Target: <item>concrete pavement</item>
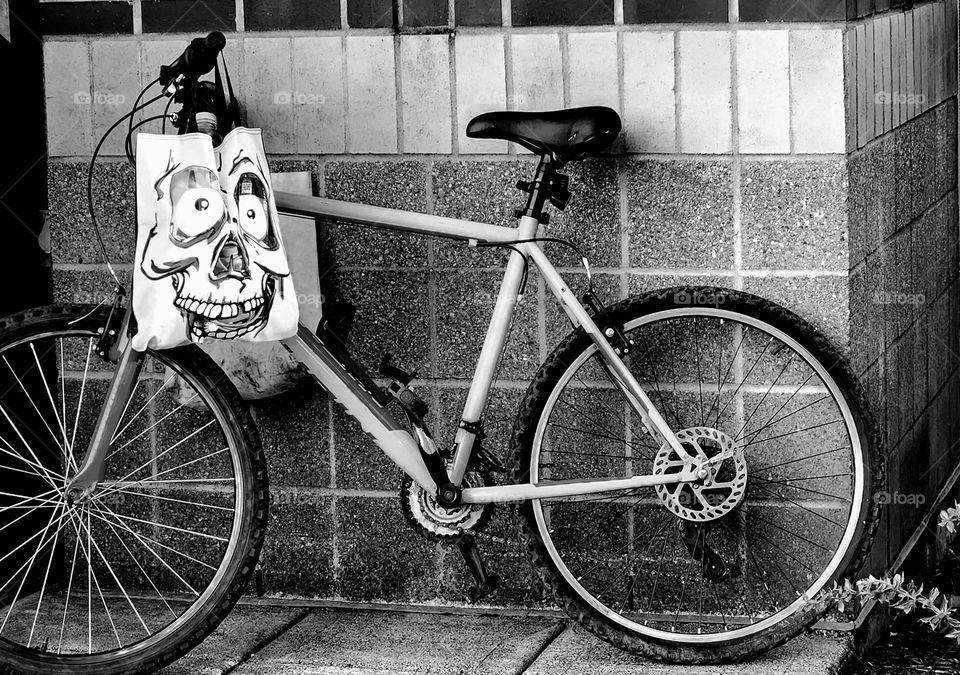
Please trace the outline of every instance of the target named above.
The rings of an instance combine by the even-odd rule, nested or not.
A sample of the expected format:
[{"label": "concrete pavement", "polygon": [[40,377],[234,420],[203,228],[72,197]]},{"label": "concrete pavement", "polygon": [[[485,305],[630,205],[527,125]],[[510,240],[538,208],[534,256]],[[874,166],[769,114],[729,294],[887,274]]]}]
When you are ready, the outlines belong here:
[{"label": "concrete pavement", "polygon": [[515,673],[535,675],[597,674],[657,675],[779,675],[823,675],[837,673],[850,654],[847,636],[805,635],[749,663],[732,666],[683,667],[654,663],[621,651],[601,641],[557,615],[453,613],[433,607],[424,612],[383,608],[279,607],[247,604],[238,606],[212,636],[185,657],[164,671],[165,675],[301,675],[314,675],[390,673],[496,675]]}]

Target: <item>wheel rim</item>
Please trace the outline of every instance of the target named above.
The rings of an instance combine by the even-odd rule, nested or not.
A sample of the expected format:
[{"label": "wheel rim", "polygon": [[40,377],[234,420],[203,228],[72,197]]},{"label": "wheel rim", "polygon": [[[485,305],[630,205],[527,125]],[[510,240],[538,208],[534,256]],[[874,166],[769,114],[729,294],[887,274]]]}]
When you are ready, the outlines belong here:
[{"label": "wheel rim", "polygon": [[[792,497],[790,509],[811,519],[802,509],[812,510],[814,516],[827,517],[796,496],[828,493],[837,497],[833,490],[819,488],[816,482],[802,480],[806,477],[791,474],[789,479],[778,481],[763,477],[774,469],[799,466],[806,463],[816,467],[817,457],[828,457],[830,448],[812,451],[802,458],[785,456],[778,460],[757,464],[754,456],[748,487],[747,504],[733,511],[737,518],[754,516],[753,521],[758,530],[754,539],[763,543],[754,550],[736,552],[744,561],[743,570],[745,578],[751,575],[765,587],[755,593],[766,593],[770,604],[779,606],[778,611],[770,611],[764,616],[750,616],[748,607],[745,615],[722,615],[725,600],[716,583],[705,581],[703,573],[712,557],[701,555],[699,563],[694,559],[687,545],[678,546],[677,539],[703,543],[711,532],[708,527],[727,529],[727,538],[731,540],[744,533],[732,531],[730,520],[734,515],[727,515],[717,520],[715,525],[705,524],[699,525],[701,534],[670,534],[669,527],[685,521],[670,513],[671,521],[663,515],[659,521],[648,522],[645,516],[638,519],[635,513],[637,506],[631,503],[635,497],[638,504],[644,501],[635,491],[621,493],[619,497],[599,497],[589,500],[579,499],[580,504],[567,507],[561,500],[534,500],[531,505],[536,523],[547,552],[563,578],[578,595],[599,612],[624,628],[662,641],[698,644],[721,642],[746,638],[766,630],[802,609],[806,603],[806,597],[815,595],[833,576],[845,558],[854,538],[863,501],[865,479],[861,445],[851,410],[837,384],[809,351],[784,332],[762,321],[730,311],[719,309],[688,308],[662,311],[633,320],[625,326],[628,333],[635,333],[671,321],[680,322],[691,319],[708,320],[720,325],[741,326],[736,348],[726,347],[727,352],[733,351],[733,360],[737,360],[745,341],[744,334],[752,330],[761,332],[791,349],[823,387],[823,392],[835,406],[849,445],[849,498],[842,530],[836,533],[835,544],[829,547],[835,551],[823,565],[814,565],[814,573],[807,583],[798,586],[782,566],[778,568],[790,583],[790,594],[797,596],[791,601],[775,602],[777,597],[790,598],[781,591],[768,588],[768,576],[763,569],[763,557],[771,558],[770,553],[779,542],[770,540],[768,528],[765,541],[761,541],[760,530],[771,527],[769,523],[763,523],[763,518],[770,518],[770,513],[754,514],[758,502],[767,501],[769,506],[778,488]],[[578,375],[595,353],[595,347],[591,344],[564,372],[547,401],[535,432],[530,461],[530,478],[532,482],[567,479],[586,476],[573,476],[572,463],[603,462],[609,464],[615,461],[611,456],[595,452],[584,452],[582,447],[572,453],[555,449],[556,434],[551,435],[551,422],[556,410],[577,408],[561,398],[572,383],[575,389],[577,378],[585,390],[590,388]],[[590,560],[569,555],[565,549],[570,547],[569,542],[587,537],[587,527],[575,528],[567,525],[573,521],[573,516],[557,517],[557,504],[569,511],[580,509],[586,514],[586,501],[594,502],[588,507],[594,511],[603,510],[604,501],[618,505],[619,512],[631,514],[623,528],[628,536],[617,539],[616,529],[619,524],[608,519],[602,526],[609,539],[616,539],[617,544],[625,543],[625,551],[611,550]],[[628,361],[650,397],[658,407],[675,430],[683,417],[680,400],[707,400],[702,378],[698,382],[698,388],[689,387],[683,380],[683,369],[674,369],[669,387],[655,385],[664,383],[639,375],[633,361]],[[672,620],[663,620],[663,612],[644,612],[642,607],[635,607],[637,597],[650,608],[663,610],[665,604],[656,602],[659,583],[661,594],[665,584],[669,584],[669,576],[663,576],[663,560],[668,552],[684,551],[689,558],[685,563],[686,570],[681,573],[679,594],[675,588],[670,596],[671,604],[676,600],[675,611],[668,611],[667,615],[673,615]],[[628,412],[624,436],[624,450],[616,460],[626,461],[625,469],[634,473],[648,473],[652,462],[643,467],[642,452],[650,451],[651,456],[659,448],[644,445],[645,439],[634,433],[640,426],[636,420],[630,420]],[[611,599],[615,595],[606,587],[612,585],[617,589],[615,575],[610,575],[602,580],[607,585],[600,588],[594,578],[600,576],[600,572],[588,566],[599,566],[600,571],[618,557],[621,568],[626,571],[619,581],[627,590],[616,598],[623,603],[611,608]],[[752,417],[742,404],[751,389],[743,386],[754,371],[744,369],[742,362],[736,373],[742,379],[730,381],[726,389],[719,387],[720,393],[734,389],[726,404],[736,399],[739,389],[741,414],[740,423],[744,422],[744,415]],[[791,398],[789,393],[795,390],[805,398],[810,395],[816,396],[816,387],[808,383],[781,391],[776,388],[775,376],[766,395],[766,402]],[[755,442],[759,445],[777,440],[764,430],[772,427],[767,423],[753,438],[745,435],[748,447]],[[670,344],[670,331],[666,331],[668,340],[661,340],[661,351],[668,350],[682,353],[676,344]],[[799,404],[788,402],[784,411],[798,415],[804,412]],[[717,402],[713,407],[718,421],[723,417],[721,396],[717,396]],[[723,542],[706,541],[706,545],[716,549],[723,559]],[[748,353],[763,355],[755,343],[742,351],[741,358]],[[595,406],[597,418],[609,413],[609,408],[603,404]],[[639,335],[633,352],[642,352],[646,346]],[[725,382],[723,363],[716,378],[718,384]],[[698,351],[695,360],[700,374],[704,373],[698,368],[704,356]],[[703,613],[712,606],[720,610],[721,615]],[[668,509],[654,496],[652,499],[662,512]],[[572,429],[565,425],[561,433],[575,436]],[[582,425],[586,423],[583,410],[576,414]],[[657,562],[654,550],[659,546],[663,554]],[[699,606],[699,612],[688,611],[696,600]],[[671,410],[670,395],[675,396],[676,410]],[[641,543],[630,542],[641,536],[650,538]],[[738,437],[749,426],[745,425],[736,429]],[[697,580],[699,587],[688,588],[687,579],[692,583]],[[764,389],[760,388],[758,402],[763,403]],[[783,370],[793,376],[793,367],[788,365]],[[789,554],[785,544],[780,542],[781,552]],[[692,344],[701,342],[702,337],[687,340]],[[573,456],[574,460],[562,460],[564,453]],[[700,403],[701,412],[712,403]],[[713,596],[704,602],[704,591]],[[779,418],[774,425],[781,424],[787,418]],[[755,607],[762,607],[764,603],[755,600]],[[590,517],[600,520],[602,516],[598,513]],[[710,420],[693,420],[703,425]],[[697,565],[701,567],[698,581],[696,570]],[[718,349],[717,354],[722,356],[725,349]],[[845,480],[840,476],[833,476],[834,480]],[[804,563],[803,558],[790,564]],[[804,380],[798,375],[795,384]],[[624,456],[632,456],[633,460],[624,460]],[[771,391],[777,391],[773,398],[769,395]],[[605,384],[613,391],[608,379]],[[547,460],[541,466],[541,456]],[[672,630],[665,630],[666,625],[672,626]],[[634,496],[623,500],[631,492]],[[813,544],[824,545],[814,539]],[[684,594],[690,592],[685,603]],[[728,557],[736,557],[728,551]],[[687,335],[698,335],[688,331]],[[576,497],[570,504],[577,503]]]},{"label": "wheel rim", "polygon": [[[92,354],[97,337],[86,330],[45,330],[8,344],[0,350],[0,369],[9,385],[0,397],[0,469],[45,488],[40,493],[5,491],[0,496],[0,530],[26,529],[24,536],[0,547],[0,639],[5,646],[29,658],[59,657],[79,663],[125,657],[159,646],[196,616],[224,580],[239,544],[245,515],[245,478],[235,436],[224,432],[229,422],[192,376],[165,354],[151,352],[115,435],[105,478],[89,499],[69,505],[63,487],[82,460],[112,368]],[[26,525],[40,513],[39,525]]]}]

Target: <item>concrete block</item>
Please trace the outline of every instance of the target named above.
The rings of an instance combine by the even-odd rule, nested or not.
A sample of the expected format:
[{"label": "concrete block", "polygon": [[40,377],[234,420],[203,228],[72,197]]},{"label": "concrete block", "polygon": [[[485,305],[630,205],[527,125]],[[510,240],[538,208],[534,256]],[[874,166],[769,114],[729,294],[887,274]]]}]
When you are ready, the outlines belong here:
[{"label": "concrete block", "polygon": [[[878,110],[876,102],[876,93],[881,90],[881,85],[877,82],[880,69],[877,62],[876,35],[876,22],[868,20],[865,24],[865,80],[866,90],[869,94],[866,102],[867,108],[866,126],[867,124],[866,142],[878,136],[877,128]],[[880,124],[882,128],[882,115],[879,115]]]},{"label": "concrete block", "polygon": [[731,71],[730,34],[720,31],[682,31],[679,35],[679,141],[680,151],[686,153],[727,153],[732,150]]},{"label": "concrete block", "polygon": [[[485,333],[485,328],[491,314],[499,292],[502,275],[500,271],[461,270],[456,272],[446,272],[438,274],[436,319],[437,323],[437,371],[443,377],[472,377]],[[506,379],[530,380],[540,364],[536,294],[532,290],[537,279],[532,273],[527,293],[517,306],[510,337],[505,348],[499,376]]]},{"label": "concrete block", "polygon": [[[112,299],[112,293],[116,284],[105,268],[100,268],[94,271],[85,270],[81,272],[54,268],[52,275],[52,298],[54,302],[63,303],[76,303],[96,305],[102,302],[107,303]],[[132,275],[128,272],[120,271],[118,275],[128,289]]]},{"label": "concrete block", "polygon": [[458,143],[460,153],[507,153],[507,143],[502,141],[466,138],[465,128],[473,117],[485,112],[507,108],[505,61],[503,36],[498,34],[459,34],[455,39],[456,84]]},{"label": "concrete block", "polygon": [[737,90],[740,151],[744,153],[790,153],[790,90],[789,67],[789,32],[784,30],[772,31],[746,31],[737,33],[737,70],[738,86]]},{"label": "concrete block", "polygon": [[291,42],[290,38],[277,38],[245,37],[244,42],[244,64],[240,87],[248,125],[262,128],[264,148],[270,153],[292,153],[297,151],[294,133],[294,88],[293,84]]},{"label": "concrete block", "polygon": [[48,41],[43,45],[46,122],[48,155],[53,156],[90,156],[94,146],[92,124],[92,107],[93,98],[88,43],[79,41]]},{"label": "concrete block", "polygon": [[723,269],[733,264],[733,233],[731,168],[728,162],[712,161],[662,161],[646,160],[628,163],[628,186],[630,266],[650,268],[692,268]]},{"label": "concrete block", "polygon": [[[438,215],[507,226],[517,222],[512,212],[517,208],[522,207],[524,194],[515,189],[516,180],[531,180],[535,172],[536,161],[528,156],[522,160],[497,161],[436,162],[433,168],[432,184],[433,190],[434,212]],[[503,250],[491,248],[470,248],[462,243],[438,239],[435,244],[435,254],[438,264],[446,266],[486,267],[505,263],[506,255]]]},{"label": "concrete block", "polygon": [[397,152],[397,99],[393,38],[388,36],[374,36],[352,35],[346,38],[348,105],[348,151],[354,153],[377,153],[392,154]]},{"label": "concrete block", "polygon": [[[139,62],[140,66],[140,85],[141,89],[159,76],[161,66],[168,64],[175,60],[183,50],[183,44],[174,40],[155,40],[145,39],[140,42]],[[161,133],[161,120],[156,120],[139,127],[138,132],[151,133]],[[231,77],[237,77],[237,69],[231,61]],[[171,129],[171,123],[167,122],[167,131]],[[159,93],[159,86],[155,91]],[[153,114],[160,114],[161,110]]]},{"label": "concrete block", "polygon": [[[402,602],[421,601],[435,598],[438,573],[438,546],[409,531],[396,498],[385,499],[356,497],[342,497],[337,500],[338,517],[336,533],[340,565],[335,592],[341,598],[353,600],[389,600]],[[344,633],[337,630],[338,639],[342,640]]]},{"label": "concrete block", "polygon": [[745,268],[802,269],[828,269],[847,270],[848,264],[846,166],[841,161],[779,162],[745,162],[742,172],[742,216],[743,264]]},{"label": "concrete block", "polygon": [[882,90],[884,97],[882,102],[883,128],[884,133],[893,128],[894,88],[892,73],[891,53],[891,17],[890,14],[878,17],[880,32],[880,40],[878,47],[881,53],[882,83]]},{"label": "concrete block", "polygon": [[868,139],[868,116],[871,112],[870,102],[872,95],[872,78],[868,78],[867,48],[866,25],[860,22],[855,28],[856,58],[855,88],[857,92],[856,127],[857,147],[863,147]]},{"label": "concrete block", "polygon": [[[331,422],[334,438],[336,466],[336,487],[348,489],[370,489],[395,491],[399,488],[403,475],[400,469],[384,455],[382,449],[374,443],[371,437],[364,433],[357,420],[352,417],[339,405],[333,405]],[[428,400],[427,393],[420,386],[419,391]]]},{"label": "concrete block", "polygon": [[[330,283],[331,291],[357,308],[353,326],[346,343],[347,348],[371,372],[375,373],[384,353],[392,353],[397,363],[407,370],[427,373],[431,371],[434,360],[430,343],[430,310],[426,303],[415,300],[428,298],[428,279],[422,273],[379,271],[340,272],[337,280]],[[455,342],[439,340],[441,344],[451,345]]]},{"label": "concrete block", "polygon": [[513,91],[508,102],[511,109],[522,110],[550,110],[564,107],[563,84],[563,76],[560,51],[560,35],[551,33],[525,34],[518,33],[511,36],[510,43],[512,58]]},{"label": "concrete block", "polygon": [[334,594],[333,519],[331,497],[318,496],[311,490],[300,488],[281,488],[271,491],[270,523],[261,557],[264,584],[266,592],[312,596],[330,596]]},{"label": "concrete block", "polygon": [[[560,623],[555,619],[403,613],[371,611],[338,611],[320,610],[295,626],[237,670],[237,675],[250,675],[269,672],[278,675],[290,675],[294,673],[397,672],[469,672],[478,675],[492,675],[516,671],[533,660],[558,632]],[[382,575],[381,569],[371,568],[371,583]],[[392,560],[384,563],[388,568],[396,566]]]},{"label": "concrete block", "polygon": [[957,65],[956,59],[952,63],[949,59],[950,54],[946,42],[946,30],[945,26],[946,16],[945,7],[947,3],[935,3],[931,6],[931,26],[933,41],[933,80],[932,105],[937,105],[944,99],[946,88],[946,72],[948,68],[956,69]]},{"label": "concrete block", "polygon": [[[572,163],[565,172],[570,176],[570,189],[573,195],[565,211],[553,211],[549,225],[552,236],[570,239],[580,247],[593,265],[598,267],[619,266],[621,259],[621,233],[618,178],[619,164],[614,160],[598,160]],[[550,254],[554,265],[575,266],[581,265],[578,257],[565,247],[551,247]]]},{"label": "concrete block", "polygon": [[801,276],[779,277],[747,277],[744,281],[744,290],[761,296],[781,304],[811,322],[819,329],[837,346],[846,354],[849,340],[849,295],[848,280],[841,276]]},{"label": "concrete block", "polygon": [[271,489],[283,486],[300,486],[327,487],[330,483],[329,448],[330,442],[328,406],[328,396],[311,378],[303,382],[302,386],[282,396],[261,400],[252,406],[270,471]]},{"label": "concrete block", "polygon": [[[50,229],[51,253],[54,262],[58,264],[94,264],[103,262],[101,253],[92,229],[86,195],[87,161],[49,162],[47,169],[48,224]],[[136,190],[134,170],[125,162],[106,161],[97,163],[94,170],[93,193],[98,222],[111,263],[132,262],[135,254],[136,217],[135,194]]]},{"label": "concrete block", "polygon": [[623,118],[626,146],[629,152],[655,153],[671,153],[677,150],[674,43],[676,34],[669,32],[640,31],[623,33]]},{"label": "concrete block", "polygon": [[[92,118],[93,142],[97,143],[103,135],[116,121],[130,110],[141,88],[138,61],[138,48],[135,42],[127,40],[97,40],[92,42],[91,49],[93,76],[93,92],[89,105]],[[101,156],[124,155],[125,126],[121,126],[108,136],[100,152]],[[149,115],[160,114],[161,109],[147,110]],[[136,116],[136,121],[143,117],[141,113]]]},{"label": "concrete block", "polygon": [[619,111],[623,109],[620,104],[618,77],[617,33],[612,32],[599,33],[566,33],[568,56],[569,97],[565,104],[570,107],[596,105],[607,106]]},{"label": "concrete block", "polygon": [[[329,198],[421,212],[426,211],[425,166],[418,162],[330,162],[325,165],[326,194]],[[376,228],[332,223],[326,229],[322,246],[331,264],[387,267],[406,266],[423,266],[427,264],[425,239],[413,235]],[[323,275],[330,270],[324,264],[320,270]]]},{"label": "concrete block", "polygon": [[446,35],[404,35],[400,40],[401,104],[403,127],[402,151],[406,153],[450,153],[452,148],[450,69],[450,41]]},{"label": "concrete block", "polygon": [[840,30],[798,31],[790,32],[791,109],[794,143],[794,150],[799,153],[844,153],[845,141],[842,36]]},{"label": "concrete block", "polygon": [[297,153],[337,154],[345,152],[345,115],[343,65],[343,40],[339,37],[293,37],[292,57],[293,61],[293,90],[291,94],[294,140]]}]

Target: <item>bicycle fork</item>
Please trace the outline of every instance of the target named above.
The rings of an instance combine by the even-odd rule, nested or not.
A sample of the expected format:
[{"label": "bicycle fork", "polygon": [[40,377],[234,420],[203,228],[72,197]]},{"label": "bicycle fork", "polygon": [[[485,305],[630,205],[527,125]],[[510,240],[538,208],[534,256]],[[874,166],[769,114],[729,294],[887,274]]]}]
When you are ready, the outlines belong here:
[{"label": "bicycle fork", "polygon": [[120,308],[123,293],[119,293],[98,341],[96,352],[102,359],[116,360],[117,365],[111,380],[83,461],[77,468],[77,474],[66,484],[67,501],[75,502],[91,494],[105,475],[106,463],[113,439],[134,392],[147,354],[133,349],[128,334],[128,329],[132,311],[129,306],[125,309]]}]

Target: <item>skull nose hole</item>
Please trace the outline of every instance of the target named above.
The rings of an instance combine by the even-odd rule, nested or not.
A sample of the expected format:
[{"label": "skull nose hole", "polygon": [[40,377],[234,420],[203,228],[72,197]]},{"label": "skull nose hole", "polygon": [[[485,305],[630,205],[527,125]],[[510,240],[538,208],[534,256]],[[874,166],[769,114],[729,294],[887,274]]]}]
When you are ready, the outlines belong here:
[{"label": "skull nose hole", "polygon": [[218,280],[230,277],[240,279],[249,278],[248,262],[245,250],[238,241],[231,237],[224,242],[219,251],[213,268],[212,279]]}]

